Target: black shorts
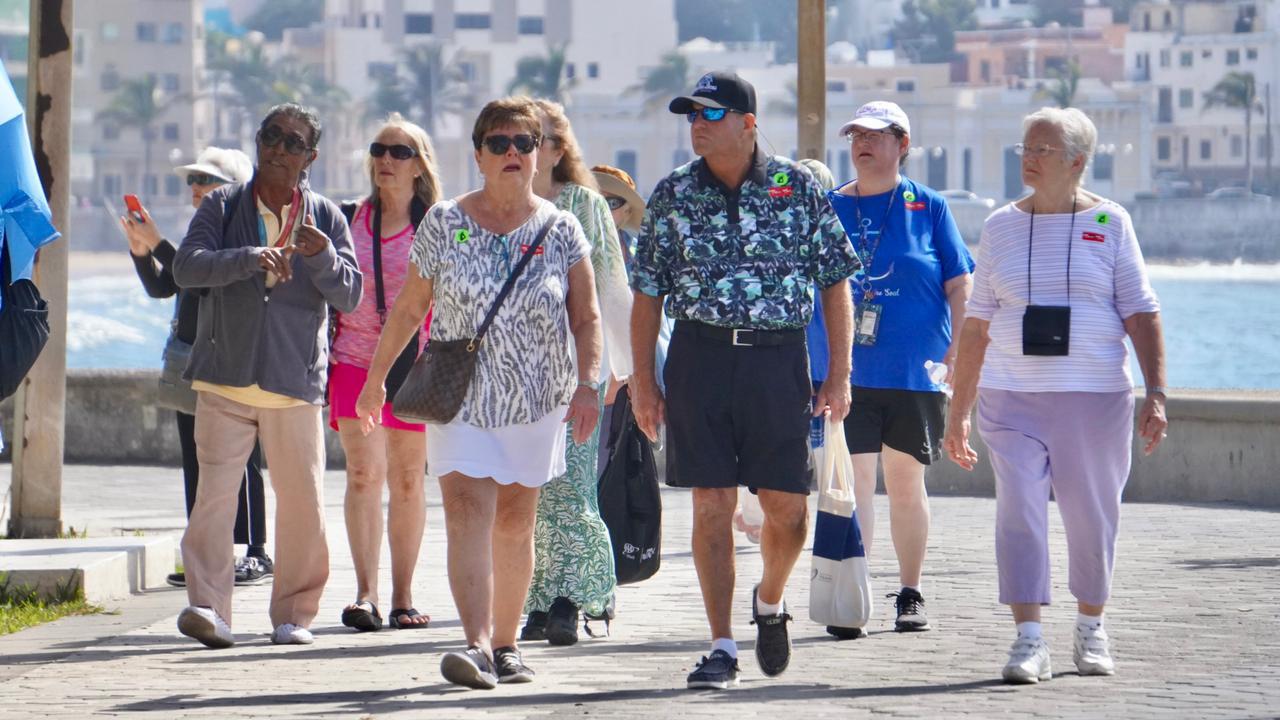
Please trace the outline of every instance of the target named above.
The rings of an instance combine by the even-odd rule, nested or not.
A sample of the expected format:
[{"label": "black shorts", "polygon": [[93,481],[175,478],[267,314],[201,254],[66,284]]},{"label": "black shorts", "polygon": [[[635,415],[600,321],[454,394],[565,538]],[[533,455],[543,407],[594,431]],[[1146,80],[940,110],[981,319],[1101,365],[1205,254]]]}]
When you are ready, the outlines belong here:
[{"label": "black shorts", "polygon": [[850,411],[843,424],[849,451],[853,454],[879,453],[883,445],[911,456],[925,466],[941,458],[941,448],[948,400],[944,393],[936,392],[870,388],[853,386]]},{"label": "black shorts", "polygon": [[811,388],[804,331],[798,329],[798,341],[779,345],[735,346],[729,341],[702,336],[696,323],[679,322],[673,333],[664,370],[667,422],[667,484],[676,487],[727,488],[742,486],[808,495],[810,488],[808,435],[811,415]]}]

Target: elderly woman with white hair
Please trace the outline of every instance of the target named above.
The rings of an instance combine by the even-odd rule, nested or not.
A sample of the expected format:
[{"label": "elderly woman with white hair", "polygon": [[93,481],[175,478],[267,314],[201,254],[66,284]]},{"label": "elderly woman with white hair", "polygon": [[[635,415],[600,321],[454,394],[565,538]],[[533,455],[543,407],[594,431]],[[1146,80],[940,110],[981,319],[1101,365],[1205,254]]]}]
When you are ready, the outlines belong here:
[{"label": "elderly woman with white hair", "polygon": [[[170,334],[166,342],[160,394],[156,403],[174,410],[182,458],[186,506],[188,517],[195,504],[199,475],[195,438],[195,393],[181,375],[195,338],[198,313],[198,292],[180,289],[174,281],[172,271],[177,246],[164,238],[146,209],[142,208],[136,216],[132,213],[121,218],[135,269],[149,297],[161,299],[177,296]],[[234,543],[248,547],[245,556],[234,564],[236,585],[258,584],[271,579],[274,565],[266,551],[266,505],[259,449],[256,445],[247,462],[238,501],[234,530]],[[247,182],[253,174],[253,162],[240,150],[208,147],[200,153],[195,163],[175,167],[174,171],[190,188],[192,207],[198,209],[205,196],[221,185]],[[186,586],[183,571],[168,575],[167,582],[174,586]]]},{"label": "elderly woman with white hair", "polygon": [[1082,177],[1095,148],[1097,133],[1092,121],[1080,110],[1045,108],[1025,118],[1023,142],[1014,147],[1022,156],[1022,178],[1033,194],[992,213],[982,231],[974,287],[960,339],[952,402],[944,442],[946,452],[958,465],[971,470],[979,458],[969,445],[970,413],[977,400],[977,427],[989,449],[996,480],[996,549],[1000,602],[1010,605],[1018,633],[1002,676],[1008,683],[1035,683],[1052,677],[1048,647],[1040,631],[1041,607],[1050,603],[1050,568],[1047,537],[1047,509],[1051,489],[1066,528],[1070,587],[1079,611],[1074,631],[1073,660],[1081,675],[1112,675],[1115,670],[1103,621],[1104,606],[1110,597],[1121,496],[1130,471],[1135,401],[1124,338],[1131,338],[1147,387],[1137,422],[1146,455],[1154,451],[1165,436],[1165,367],[1159,303],[1150,285],[1129,214],[1118,204],[1081,189]]}]

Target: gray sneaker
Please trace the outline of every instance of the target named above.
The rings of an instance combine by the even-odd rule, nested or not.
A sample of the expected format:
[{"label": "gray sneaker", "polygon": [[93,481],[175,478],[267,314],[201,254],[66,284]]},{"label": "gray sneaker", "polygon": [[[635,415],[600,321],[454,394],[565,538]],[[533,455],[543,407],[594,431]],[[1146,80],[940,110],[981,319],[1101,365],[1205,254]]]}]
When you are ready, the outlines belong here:
[{"label": "gray sneaker", "polygon": [[494,689],[498,683],[498,677],[493,664],[483,649],[473,646],[462,652],[447,652],[442,659],[441,670],[443,677],[451,683],[474,689]]},{"label": "gray sneaker", "polygon": [[273,576],[273,563],[270,558],[251,556],[246,556],[237,562],[235,567],[234,584],[238,586],[248,586],[261,584],[270,581]]},{"label": "gray sneaker", "polygon": [[494,649],[494,662],[496,666],[496,672],[499,683],[528,683],[533,681],[535,672],[523,663],[522,655],[517,648],[508,646]]},{"label": "gray sneaker", "polygon": [[687,678],[687,688],[692,689],[725,689],[739,685],[739,668],[737,660],[723,650],[715,650],[708,656],[704,656]]}]

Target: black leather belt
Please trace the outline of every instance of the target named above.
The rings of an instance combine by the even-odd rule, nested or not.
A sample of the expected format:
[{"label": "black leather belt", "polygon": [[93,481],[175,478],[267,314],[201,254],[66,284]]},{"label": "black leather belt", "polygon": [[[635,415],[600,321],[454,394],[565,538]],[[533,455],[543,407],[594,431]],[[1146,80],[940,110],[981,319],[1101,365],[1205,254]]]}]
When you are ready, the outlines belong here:
[{"label": "black leather belt", "polygon": [[676,321],[674,333],[684,333],[738,347],[775,346],[804,343],[806,339],[805,329],[767,330],[744,328],[728,328],[692,321]]}]

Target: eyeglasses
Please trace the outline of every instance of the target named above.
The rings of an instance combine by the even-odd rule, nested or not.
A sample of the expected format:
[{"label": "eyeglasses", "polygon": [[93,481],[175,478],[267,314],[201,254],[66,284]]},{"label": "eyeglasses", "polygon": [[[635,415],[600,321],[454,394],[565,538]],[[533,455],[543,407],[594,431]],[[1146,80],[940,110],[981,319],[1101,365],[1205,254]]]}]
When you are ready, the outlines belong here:
[{"label": "eyeglasses", "polygon": [[605,198],[609,208],[612,211],[621,209],[626,206],[627,202],[624,198],[613,195],[606,195]]},{"label": "eyeglasses", "polygon": [[1042,158],[1062,149],[1047,145],[1032,146],[1028,146],[1024,143],[1018,143],[1013,146],[1014,153],[1020,156],[1029,156],[1037,158]]},{"label": "eyeglasses", "polygon": [[504,155],[513,144],[518,152],[525,155],[529,154],[540,145],[540,137],[528,134],[519,134],[513,136],[496,134],[487,136],[482,143],[493,155]]},{"label": "eyeglasses", "polygon": [[417,155],[416,149],[410,146],[402,144],[387,145],[379,142],[373,142],[369,147],[369,153],[372,158],[381,158],[389,152],[392,158],[399,160],[407,160]]},{"label": "eyeglasses", "polygon": [[301,135],[295,134],[286,134],[284,130],[277,125],[272,124],[262,129],[257,134],[258,141],[267,147],[276,147],[283,142],[285,150],[289,153],[295,155],[300,155],[305,152],[313,149]]},{"label": "eyeglasses", "polygon": [[228,182],[219,177],[203,173],[191,173],[187,175],[186,182],[188,186],[201,185],[220,185]]},{"label": "eyeglasses", "polygon": [[704,107],[697,110],[694,110],[687,113],[687,119],[690,124],[694,123],[699,116],[709,122],[718,122],[724,119],[728,112],[737,112],[739,111],[722,108],[716,108]]},{"label": "eyeglasses", "polygon": [[859,129],[852,130],[848,136],[851,143],[860,142],[874,142],[889,137],[895,137],[893,131],[887,128],[879,130]]}]

